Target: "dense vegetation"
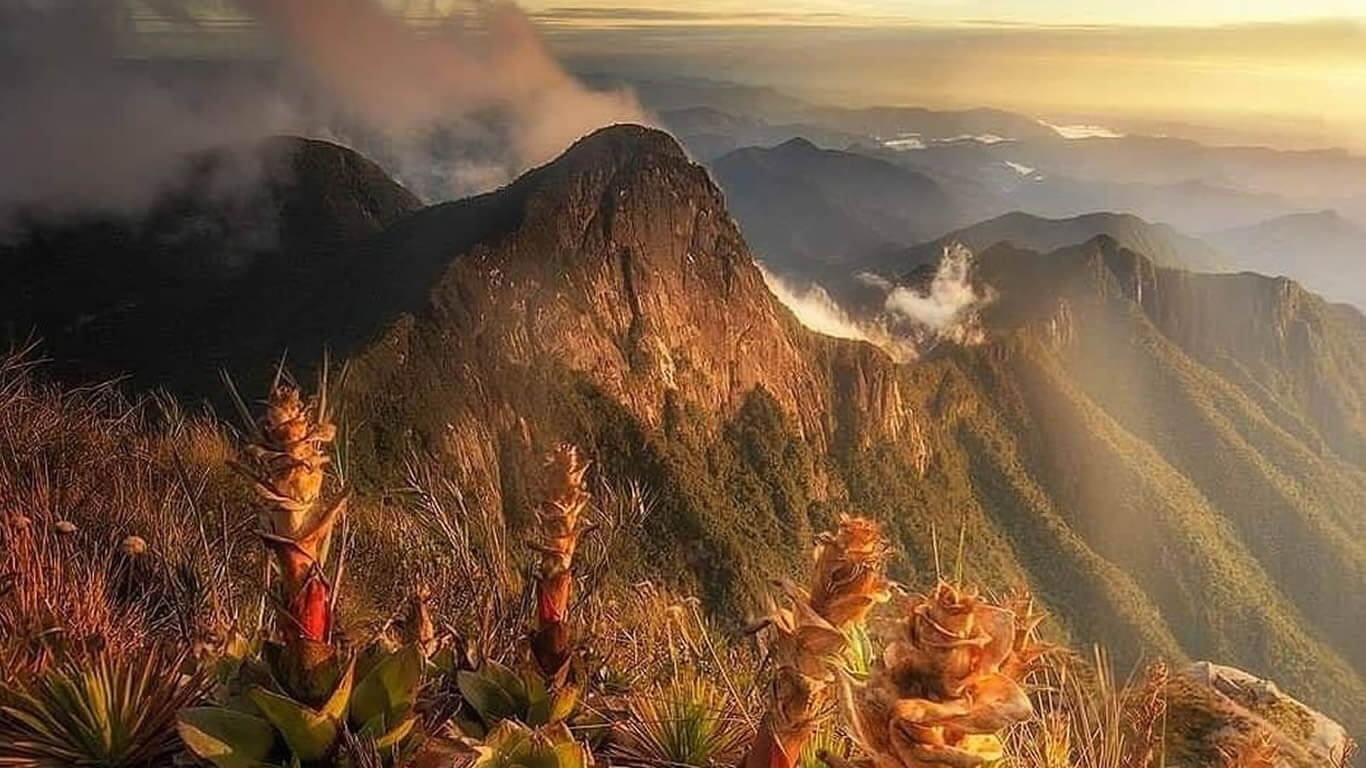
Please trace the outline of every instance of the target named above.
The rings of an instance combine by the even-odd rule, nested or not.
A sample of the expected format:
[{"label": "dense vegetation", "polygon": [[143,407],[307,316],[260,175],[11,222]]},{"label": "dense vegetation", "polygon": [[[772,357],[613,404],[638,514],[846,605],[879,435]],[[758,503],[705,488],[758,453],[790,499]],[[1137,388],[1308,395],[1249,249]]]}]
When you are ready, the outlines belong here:
[{"label": "dense vegetation", "polygon": [[[203,395],[216,363],[226,362],[253,397],[266,389],[282,346],[296,371],[309,372],[328,339],[350,358],[344,385],[337,377],[338,470],[354,493],[345,582],[337,613],[347,636],[368,637],[394,617],[413,583],[428,582],[437,614],[506,652],[525,618],[522,538],[541,496],[541,455],[564,439],[597,462],[600,498],[624,499],[637,487],[652,500],[650,515],[608,514],[624,526],[597,568],[603,599],[636,600],[632,586],[646,579],[669,594],[697,596],[714,632],[733,631],[760,612],[773,576],[792,573],[817,533],[849,513],[879,521],[891,542],[890,576],[916,590],[929,590],[949,567],[996,594],[1027,586],[1053,616],[1045,633],[1065,645],[1106,645],[1122,670],[1161,655],[1173,664],[1206,657],[1270,678],[1362,734],[1366,647],[1357,629],[1366,606],[1354,586],[1366,580],[1361,504],[1366,498],[1366,322],[1354,310],[1328,305],[1289,282],[1250,275],[1204,276],[1163,269],[1106,239],[1048,255],[1005,249],[982,254],[977,275],[1001,296],[985,315],[989,341],[976,347],[943,346],[912,365],[899,367],[870,347],[809,334],[768,293],[716,189],[667,137],[632,127],[607,130],[494,195],[417,211],[343,249],[318,281],[267,270],[239,285],[248,302],[207,333],[225,342],[204,365],[163,383]],[[222,624],[263,614],[247,497],[224,468],[235,447],[218,422],[124,408],[112,390],[49,389],[18,376],[4,405],[15,426],[4,502],[43,528],[72,517],[81,533],[66,539],[117,567],[122,538],[134,533],[167,558],[150,594],[157,627],[192,627],[206,614]],[[108,611],[73,574],[58,593],[137,640],[143,618]],[[135,364],[159,350],[100,348],[109,361]],[[263,308],[240,335],[234,321]]]},{"label": "dense vegetation", "polygon": [[[111,386],[69,392],[46,384],[21,357],[0,363],[0,638],[0,764],[27,768],[80,765],[140,768],[201,761],[216,766],[584,766],[591,762],[641,767],[804,766],[979,764],[1005,758],[1022,768],[1148,768],[1168,752],[1231,766],[1305,757],[1255,727],[1222,718],[1199,689],[1171,679],[1160,664],[1129,684],[1117,683],[1103,656],[1089,664],[1039,640],[1045,618],[1022,592],[998,603],[947,574],[922,595],[894,597],[882,572],[890,551],[876,522],[852,518],[791,520],[806,489],[785,486],[805,459],[799,443],[783,435],[781,410],[756,392],[728,429],[711,468],[751,482],[757,527],[807,525],[790,561],[769,573],[787,578],[761,622],[741,631],[732,620],[710,621],[694,600],[634,577],[650,568],[631,555],[658,527],[664,496],[621,485],[566,446],[526,476],[536,498],[511,515],[466,495],[463,484],[436,464],[410,459],[407,485],[387,499],[364,493],[342,505],[348,469],[321,460],[335,438],[324,400],[294,401],[292,389],[273,392],[262,419],[231,427],[206,415],[185,415],[168,399],[128,402]],[[921,730],[898,731],[885,706],[896,698],[912,708],[946,701],[948,715],[927,715]],[[277,534],[300,508],[282,489],[319,503],[295,536]],[[963,642],[978,648],[965,671],[936,659]],[[817,544],[809,578],[798,563],[812,538]],[[311,455],[280,439],[295,435],[319,447]],[[1186,726],[1169,731],[1155,725],[1170,711]],[[658,459],[667,478],[671,438],[664,438]],[[924,644],[925,632],[947,633],[948,645]],[[332,467],[311,479],[290,467]],[[682,499],[706,491],[678,484]],[[281,464],[284,455],[304,456],[303,465]],[[585,391],[577,407],[592,409],[593,394]],[[745,634],[762,632],[756,654]]]}]

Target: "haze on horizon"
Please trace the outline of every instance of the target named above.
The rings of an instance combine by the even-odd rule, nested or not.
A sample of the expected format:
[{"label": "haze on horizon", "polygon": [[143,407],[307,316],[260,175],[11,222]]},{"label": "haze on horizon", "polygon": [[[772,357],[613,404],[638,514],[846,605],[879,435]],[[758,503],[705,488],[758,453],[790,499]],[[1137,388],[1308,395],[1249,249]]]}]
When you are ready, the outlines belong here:
[{"label": "haze on horizon", "polygon": [[[1221,144],[1266,144],[1283,148],[1343,147],[1366,155],[1366,7],[1356,0],[1159,0],[1143,4],[1106,0],[1085,4],[1059,0],[791,0],[761,5],[731,0],[526,0],[521,3],[553,48],[573,69],[633,78],[700,77],[774,86],[814,101],[852,105],[909,105],[948,109],[994,107],[1018,111],[1053,122],[1100,123],[1127,132],[1186,136]],[[382,0],[382,5],[416,23],[468,23],[470,0]],[[241,26],[226,24],[228,45],[199,29],[196,43],[176,43],[178,51],[243,49]],[[200,0],[208,16],[233,16],[231,0]]]},{"label": "haze on horizon", "polygon": [[1000,107],[1056,121],[1111,122],[1135,132],[1180,134],[1197,126],[1216,129],[1196,134],[1217,143],[1263,143],[1290,148],[1341,146],[1366,153],[1366,7],[1343,0],[1228,2],[1163,0],[1147,4],[955,0],[833,2],[829,0],[802,0],[755,9],[729,0],[697,2],[586,0],[569,9],[552,0],[531,0],[527,7],[546,29],[556,50],[600,68],[657,75],[684,74],[770,84],[814,99],[857,105],[912,105],[945,108]]}]

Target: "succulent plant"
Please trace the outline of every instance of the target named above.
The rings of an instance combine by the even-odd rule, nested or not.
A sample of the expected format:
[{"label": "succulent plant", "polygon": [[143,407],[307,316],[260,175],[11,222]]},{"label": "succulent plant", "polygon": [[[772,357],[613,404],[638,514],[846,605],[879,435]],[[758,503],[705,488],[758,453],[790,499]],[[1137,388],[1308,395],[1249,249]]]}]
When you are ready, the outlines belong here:
[{"label": "succulent plant", "polygon": [[562,685],[552,689],[538,671],[530,670],[519,673],[508,667],[493,661],[487,661],[477,670],[463,670],[455,673],[460,694],[470,711],[456,715],[456,723],[465,737],[484,738],[505,720],[513,720],[533,729],[562,722],[572,714],[578,702],[579,690],[573,685]]},{"label": "succulent plant", "polygon": [[575,739],[563,722],[534,729],[511,719],[501,722],[476,749],[476,757],[471,768],[587,768],[592,765],[592,754]]},{"label": "succulent plant", "polygon": [[[242,677],[259,681],[246,684],[243,696],[230,698],[228,706],[194,707],[180,711],[176,728],[183,742],[195,755],[221,768],[251,768],[298,763],[308,765],[336,758],[347,733],[355,733],[372,742],[387,765],[402,765],[416,748],[419,735],[415,707],[424,664],[418,647],[410,645],[389,653],[374,647],[340,666],[335,655],[317,651],[320,663],[312,667],[281,655],[274,663],[244,662]],[[291,687],[270,674],[286,668],[308,670]],[[325,693],[320,699],[314,698],[319,690]]]},{"label": "succulent plant", "polygon": [[703,677],[689,676],[633,695],[625,700],[627,712],[613,725],[610,752],[613,764],[651,768],[655,766],[672,766],[676,768],[705,768],[734,765],[747,740],[750,732],[735,704],[722,690]]},{"label": "succulent plant", "polygon": [[1032,705],[1018,681],[1010,675],[1027,667],[1020,656],[1035,652],[1024,630],[1016,613],[980,598],[976,593],[942,581],[929,594],[910,596],[902,607],[894,639],[886,646],[866,685],[850,688],[851,718],[858,741],[880,768],[971,767],[992,763],[1005,756],[998,732],[1033,715]]},{"label": "succulent plant", "polygon": [[770,652],[775,668],[768,710],[757,736],[744,761],[745,768],[793,768],[820,715],[829,710],[836,670],[846,664],[850,632],[863,623],[871,607],[889,598],[888,584],[883,573],[888,548],[878,525],[866,519],[842,516],[837,531],[823,534],[817,539],[811,583],[806,591],[790,583],[782,583],[787,605],[776,609],[759,625],[773,630]]},{"label": "succulent plant", "polygon": [[141,766],[166,764],[181,749],[172,729],[177,709],[198,702],[206,694],[207,682],[203,675],[182,673],[186,655],[166,652],[156,647],[137,654],[103,652],[86,659],[72,658],[34,678],[8,687],[0,686],[0,765],[18,768],[49,766]]}]

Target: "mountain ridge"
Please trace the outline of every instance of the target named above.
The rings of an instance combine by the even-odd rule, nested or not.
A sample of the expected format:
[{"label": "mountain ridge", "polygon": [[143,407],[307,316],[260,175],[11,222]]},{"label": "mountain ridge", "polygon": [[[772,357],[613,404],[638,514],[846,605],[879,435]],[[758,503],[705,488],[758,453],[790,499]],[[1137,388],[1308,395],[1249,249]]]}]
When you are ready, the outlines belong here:
[{"label": "mountain ridge", "polygon": [[917,242],[952,227],[962,218],[953,199],[930,177],[879,159],[853,153],[819,148],[811,141],[798,137],[772,148],[752,147],[731,152],[710,164],[718,183],[726,191],[727,203],[766,265],[779,274],[808,277],[860,260],[877,249]]},{"label": "mountain ridge", "polygon": [[913,247],[894,257],[902,268],[891,268],[890,273],[905,272],[905,266],[934,262],[946,244],[959,243],[976,252],[1006,241],[1025,249],[1047,252],[1082,243],[1103,235],[1134,251],[1143,253],[1159,265],[1205,272],[1224,271],[1225,256],[1208,244],[1164,224],[1149,222],[1133,214],[1100,212],[1063,218],[1049,218],[1017,211],[974,224]]},{"label": "mountain ridge", "polygon": [[812,533],[851,511],[882,520],[896,547],[892,574],[910,586],[932,582],[936,537],[962,529],[964,573],[996,590],[1026,584],[1055,615],[1049,629],[1062,642],[1105,644],[1122,666],[1156,652],[1177,660],[1211,658],[1253,671],[1365,733],[1366,647],[1356,632],[1366,599],[1340,587],[1366,579],[1366,536],[1362,390],[1366,320],[1281,279],[1244,275],[1202,275],[1167,269],[1105,237],[1045,254],[1000,245],[980,253],[974,276],[999,294],[983,314],[988,336],[980,345],[943,345],[913,365],[898,365],[871,345],[808,332],[769,292],[721,192],[665,133],[621,125],[587,136],[558,159],[487,195],[407,212],[338,253],[332,279],[297,291],[223,362],[245,381],[268,376],[283,346],[304,375],[326,341],[350,361],[343,397],[349,472],[362,492],[384,495],[413,453],[441,458],[476,503],[501,513],[514,531],[532,506],[537,456],[561,439],[577,441],[613,477],[641,482],[659,499],[642,538],[615,554],[734,617],[754,609],[769,580],[806,555]]}]

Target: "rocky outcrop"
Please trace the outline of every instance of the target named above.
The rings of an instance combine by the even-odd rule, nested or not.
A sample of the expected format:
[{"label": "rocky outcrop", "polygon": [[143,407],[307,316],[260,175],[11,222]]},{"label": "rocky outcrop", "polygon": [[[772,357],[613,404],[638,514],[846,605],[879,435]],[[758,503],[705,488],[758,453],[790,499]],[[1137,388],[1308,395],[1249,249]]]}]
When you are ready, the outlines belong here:
[{"label": "rocky outcrop", "polygon": [[1202,661],[1187,668],[1182,675],[1184,685],[1172,686],[1174,716],[1170,720],[1172,741],[1182,753],[1172,757],[1193,766],[1200,756],[1222,750],[1232,752],[1240,741],[1256,737],[1266,738],[1276,745],[1280,765],[1301,768],[1343,765],[1355,749],[1345,727],[1281,691],[1276,684],[1235,668]]},{"label": "rocky outcrop", "polygon": [[[396,226],[370,247],[377,259],[396,268],[366,279],[373,291],[390,292],[414,274],[416,265],[435,264],[436,279],[406,308],[415,321],[395,326],[384,346],[408,350],[402,357],[363,355],[357,364],[376,379],[406,379],[414,367],[430,367],[446,387],[489,394],[468,415],[505,422],[516,408],[487,383],[518,372],[549,367],[585,375],[604,394],[652,428],[661,425],[668,402],[681,402],[723,423],[756,388],[772,394],[810,445],[824,451],[842,428],[863,438],[895,440],[912,428],[891,360],[869,345],[819,337],[803,328],[767,289],[749,251],[705,170],[691,163],[666,134],[635,126],[616,126],[584,138],[551,164],[531,172],[503,190],[472,202],[433,207]],[[475,217],[504,223],[470,239],[467,222]],[[440,335],[439,348],[418,342],[432,332]]]}]

